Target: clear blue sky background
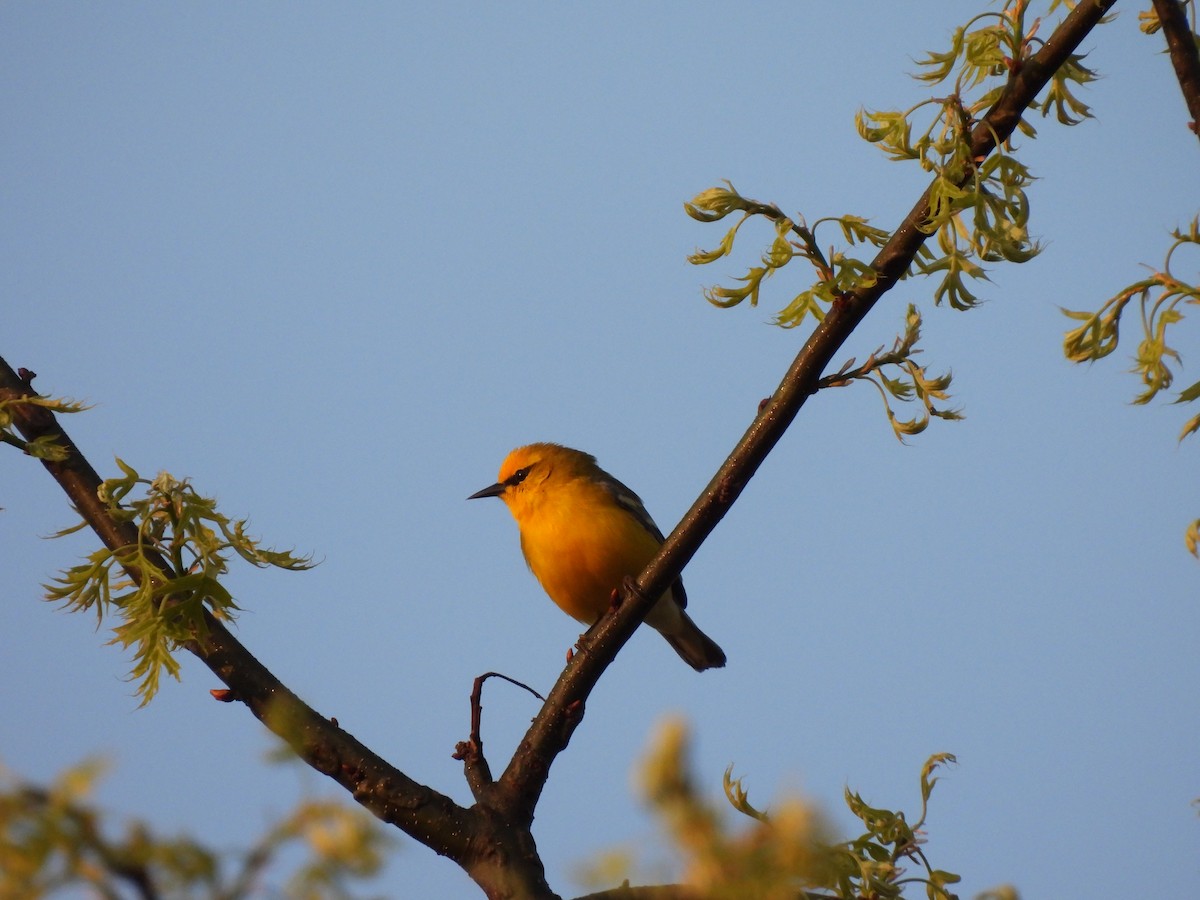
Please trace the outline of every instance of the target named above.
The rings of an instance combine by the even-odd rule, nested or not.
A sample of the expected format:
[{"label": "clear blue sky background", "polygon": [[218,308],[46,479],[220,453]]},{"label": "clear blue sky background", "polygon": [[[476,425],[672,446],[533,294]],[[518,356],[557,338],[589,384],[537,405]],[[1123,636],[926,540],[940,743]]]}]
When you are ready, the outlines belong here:
[{"label": "clear blue sky background", "polygon": [[[515,526],[499,502],[467,502],[515,444],[550,439],[587,449],[640,493],[665,531],[673,527],[777,383],[805,336],[770,326],[770,314],[809,278],[798,262],[768,285],[761,308],[718,311],[700,297],[704,284],[739,273],[768,235],[749,231],[737,263],[698,271],[684,257],[724,233],[686,218],[681,203],[719,180],[809,218],[855,212],[891,228],[926,185],[917,167],[892,164],[854,135],[855,109],[906,107],[931,93],[906,76],[926,49],[941,49],[975,3],[916,4],[4,4],[0,9],[2,355],[39,373],[38,387],[96,404],[67,427],[105,474],[117,454],[142,471],[185,475],[273,543],[313,552],[324,562],[313,574],[236,573],[240,637],[285,683],[413,777],[468,803],[453,744],[467,735],[471,678],[492,669],[548,689],[579,629],[548,603],[520,560]],[[1135,4],[1119,4],[1120,17],[1087,40],[1088,62],[1105,76],[1084,94],[1098,118],[1071,130],[1046,120],[1020,151],[1035,173],[1032,228],[1047,250],[1029,265],[994,268],[985,306],[967,314],[931,307],[929,283],[903,283],[869,316],[842,358],[892,343],[908,301],[925,311],[925,363],[952,371],[963,423],[937,423],[905,448],[895,440],[869,387],[818,395],[685,573],[695,618],[729,653],[727,670],[695,675],[653,634],[637,635],[595,692],[585,722],[555,767],[535,827],[553,886],[577,893],[576,868],[601,850],[629,843],[666,879],[677,873],[631,783],[637,760],[661,717],[680,712],[694,727],[697,772],[713,796],[730,761],[759,802],[799,789],[851,835],[844,785],[878,804],[918,809],[917,771],[930,753],[952,751],[961,761],[936,788],[928,824],[932,860],[963,875],[963,896],[1009,881],[1029,897],[1177,895],[1199,870],[1198,565],[1181,544],[1185,524],[1200,513],[1195,443],[1175,444],[1186,410],[1130,407],[1134,319],[1119,356],[1087,369],[1062,360],[1060,305],[1091,309],[1162,259],[1171,229],[1196,215],[1199,150],[1159,37],[1138,34]],[[304,791],[335,792],[324,780],[262,762],[271,741],[244,709],[211,701],[215,678],[194,661],[143,711],[122,678],[130,662],[86,616],[71,617],[40,601],[40,584],[90,548],[88,539],[41,540],[73,519],[57,486],[14,452],[1,456],[0,758],[15,771],[39,781],[97,751],[115,764],[98,798],[109,809],[237,848]],[[406,840],[378,888],[391,897],[474,896],[455,865]],[[504,762],[537,707],[525,694],[496,683],[486,693],[484,736],[494,766]],[[1177,332],[1186,363],[1193,364],[1191,321]]]}]

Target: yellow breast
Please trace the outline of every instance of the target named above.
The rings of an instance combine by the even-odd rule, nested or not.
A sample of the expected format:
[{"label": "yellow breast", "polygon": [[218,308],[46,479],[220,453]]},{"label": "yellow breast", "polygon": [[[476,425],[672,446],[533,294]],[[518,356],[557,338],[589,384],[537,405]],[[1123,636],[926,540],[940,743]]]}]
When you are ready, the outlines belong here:
[{"label": "yellow breast", "polygon": [[585,483],[573,489],[560,491],[553,502],[542,503],[519,519],[522,549],[527,563],[550,598],[566,613],[584,624],[592,624],[609,609],[612,592],[626,576],[637,576],[658,550],[658,541],[631,515]]}]

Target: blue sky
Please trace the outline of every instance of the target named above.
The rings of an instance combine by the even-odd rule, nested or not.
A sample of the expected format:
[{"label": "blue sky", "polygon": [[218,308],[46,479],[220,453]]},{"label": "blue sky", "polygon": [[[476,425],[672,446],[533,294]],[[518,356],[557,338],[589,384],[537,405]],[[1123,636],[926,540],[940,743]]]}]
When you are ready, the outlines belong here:
[{"label": "blue sky", "polygon": [[[891,228],[926,186],[918,168],[890,163],[853,133],[857,108],[906,108],[930,93],[906,76],[926,49],[942,49],[970,3],[899,4],[150,5],[5,4],[0,10],[2,355],[39,373],[39,389],[96,404],[66,425],[105,475],[118,455],[143,472],[187,476],[270,542],[313,552],[323,562],[312,574],[235,573],[240,638],[292,688],[413,777],[468,803],[453,745],[467,735],[471,679],[491,669],[548,689],[579,629],[548,602],[520,560],[515,526],[499,503],[466,503],[514,445],[549,439],[586,449],[639,493],[664,530],[671,530],[772,390],[805,336],[769,325],[771,313],[808,282],[799,262],[773,279],[758,309],[715,310],[700,297],[704,285],[739,273],[768,234],[748,230],[734,263],[695,270],[684,257],[724,233],[686,218],[681,203],[721,179],[810,219],[852,212]],[[696,676],[654,634],[636,635],[593,695],[585,722],[556,766],[534,826],[553,886],[569,895],[578,865],[624,841],[673,874],[630,777],[657,721],[679,712],[694,728],[697,773],[715,796],[730,761],[759,803],[800,790],[850,834],[840,795],[847,784],[874,804],[918,809],[917,773],[927,755],[948,750],[960,759],[935,790],[928,828],[933,862],[963,875],[963,896],[1009,881],[1029,897],[1169,894],[1198,876],[1197,577],[1181,533],[1200,512],[1194,441],[1177,446],[1180,407],[1132,408],[1134,322],[1117,357],[1075,368],[1061,358],[1062,307],[1093,308],[1163,258],[1170,230],[1195,216],[1197,145],[1159,37],[1139,35],[1134,4],[1085,43],[1101,79],[1083,94],[1098,118],[1070,130],[1044,120],[1019,152],[1034,173],[1032,231],[1047,247],[1031,264],[993,268],[984,306],[965,314],[930,305],[931,284],[905,282],[875,309],[842,353],[862,357],[898,334],[909,301],[925,313],[924,363],[954,372],[953,399],[968,416],[898,445],[869,387],[817,395],[685,573],[694,619],[727,650],[729,668]],[[216,680],[196,661],[142,711],[123,677],[130,663],[92,624],[39,602],[40,584],[91,547],[87,539],[41,540],[73,519],[56,484],[12,452],[0,464],[0,538],[6,590],[0,610],[0,760],[37,780],[97,751],[114,763],[98,799],[111,810],[237,847],[303,792],[333,792],[320,777],[265,765],[268,736],[244,710],[208,699]],[[379,887],[390,896],[472,896],[473,886],[452,864],[406,840]],[[483,734],[494,767],[505,761],[536,709],[526,694],[489,683]],[[1176,342],[1191,365],[1186,322]]]}]

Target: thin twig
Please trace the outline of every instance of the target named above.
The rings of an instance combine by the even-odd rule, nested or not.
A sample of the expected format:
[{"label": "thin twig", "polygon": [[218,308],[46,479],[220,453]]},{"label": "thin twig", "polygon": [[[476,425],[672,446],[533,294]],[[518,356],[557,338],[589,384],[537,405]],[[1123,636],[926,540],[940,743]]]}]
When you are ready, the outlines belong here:
[{"label": "thin twig", "polygon": [[546,698],[525,683],[498,672],[489,672],[475,678],[470,700],[471,706],[471,729],[468,741],[458,743],[452,757],[463,761],[465,776],[476,800],[483,800],[488,796],[487,792],[493,783],[492,773],[483,753],[483,743],[481,735],[482,699],[482,688],[487,679],[494,677],[502,679],[527,691],[544,703]]}]

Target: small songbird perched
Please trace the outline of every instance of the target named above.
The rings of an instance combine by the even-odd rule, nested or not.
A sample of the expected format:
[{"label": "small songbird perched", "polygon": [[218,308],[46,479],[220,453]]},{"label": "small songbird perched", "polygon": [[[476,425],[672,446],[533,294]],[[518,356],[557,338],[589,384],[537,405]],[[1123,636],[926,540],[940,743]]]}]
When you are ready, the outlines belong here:
[{"label": "small songbird perched", "polygon": [[[626,576],[637,577],[655,555],[665,539],[634,492],[597,466],[594,456],[552,443],[536,443],[511,451],[499,469],[498,482],[471,495],[468,499],[497,496],[503,500],[519,525],[521,545],[526,562],[550,598],[566,613],[590,627],[610,608],[612,594]],[[682,658],[697,671],[724,666],[727,658],[719,646],[702,632],[684,610],[687,600],[681,580],[677,580],[653,605],[644,622],[659,631]]]}]

